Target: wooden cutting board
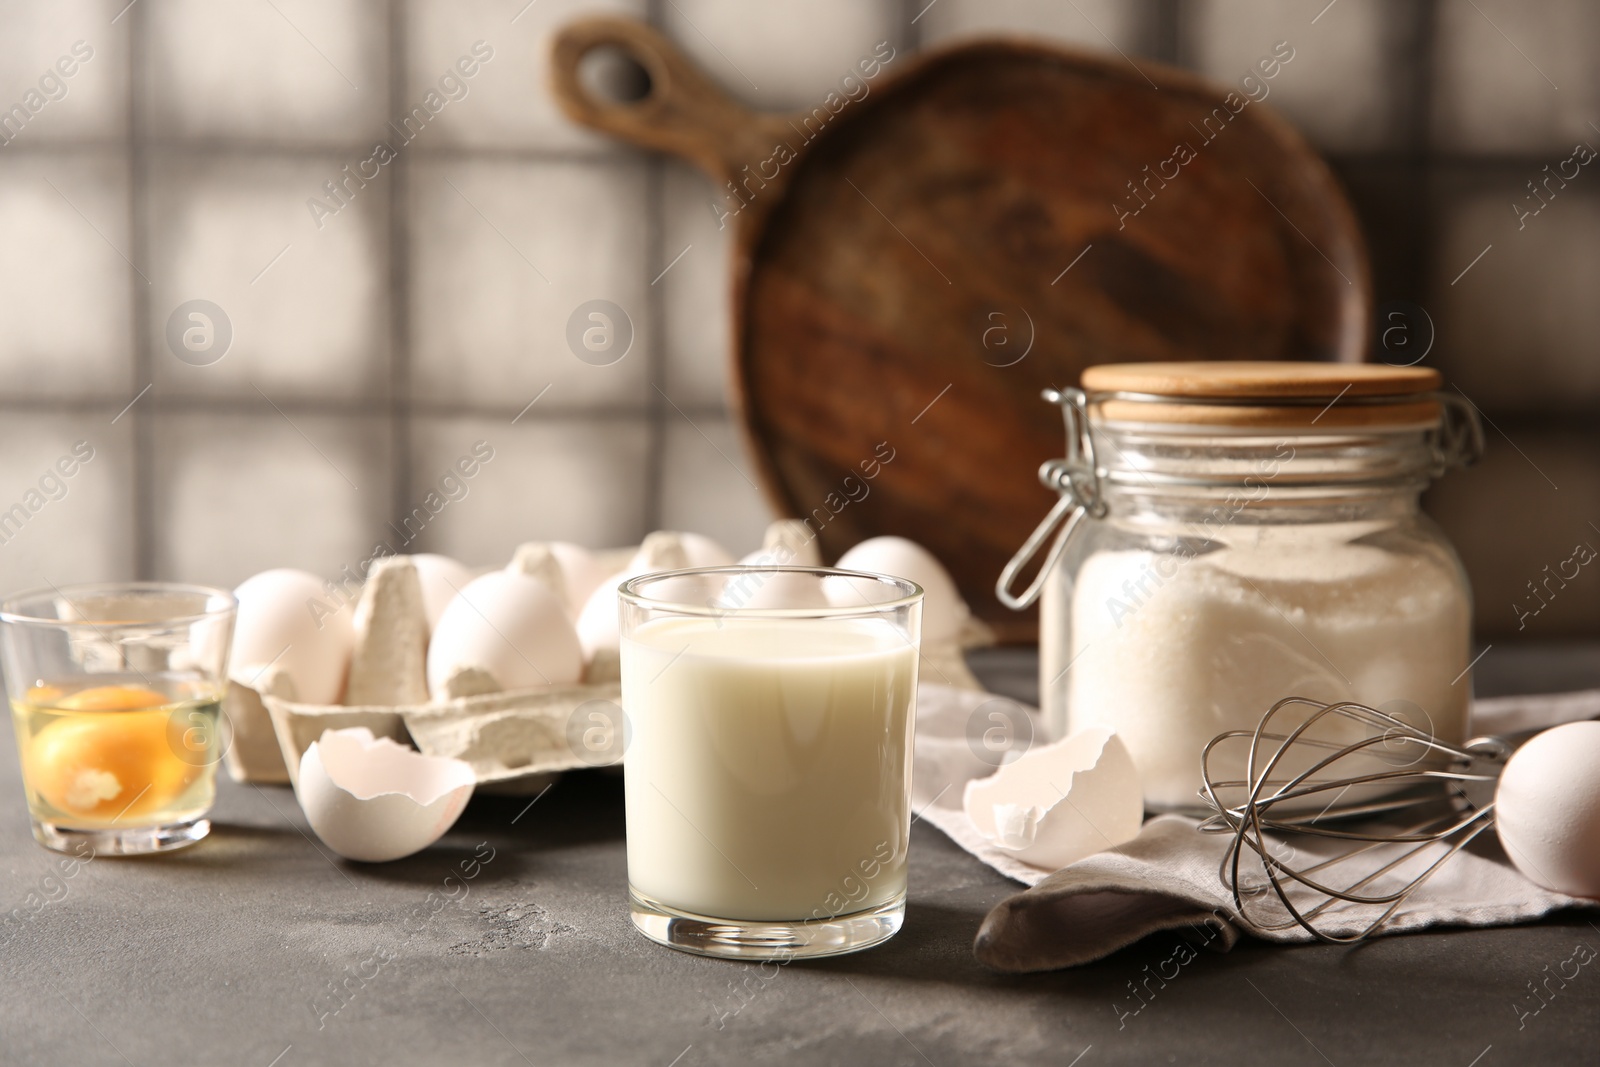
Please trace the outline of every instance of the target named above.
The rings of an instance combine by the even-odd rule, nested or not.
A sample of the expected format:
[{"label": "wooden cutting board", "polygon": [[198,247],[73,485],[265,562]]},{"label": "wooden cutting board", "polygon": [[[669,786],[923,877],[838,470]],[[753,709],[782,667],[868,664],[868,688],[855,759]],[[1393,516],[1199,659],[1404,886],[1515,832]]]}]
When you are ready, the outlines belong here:
[{"label": "wooden cutting board", "polygon": [[[1177,70],[1021,41],[980,41],[917,57],[867,55],[840,91],[795,115],[758,114],[734,103],[658,32],[630,19],[594,18],[568,24],[553,40],[553,92],[570,118],[625,140],[687,157],[711,175],[724,196],[715,211],[735,228],[731,391],[766,492],[780,514],[811,519],[829,560],[869,535],[898,534],[923,542],[948,566],[974,610],[1012,640],[1032,637],[1033,620],[1002,608],[992,589],[1004,564],[1054,501],[1035,476],[1041,462],[1064,452],[1060,413],[1039,397],[1044,387],[1076,385],[1083,368],[1096,363],[1209,359],[1360,360],[1367,346],[1371,288],[1364,245],[1351,211],[1323,161],[1268,106]],[[602,46],[621,50],[650,75],[646,95],[627,102],[597,98],[578,76],[583,57]]]}]

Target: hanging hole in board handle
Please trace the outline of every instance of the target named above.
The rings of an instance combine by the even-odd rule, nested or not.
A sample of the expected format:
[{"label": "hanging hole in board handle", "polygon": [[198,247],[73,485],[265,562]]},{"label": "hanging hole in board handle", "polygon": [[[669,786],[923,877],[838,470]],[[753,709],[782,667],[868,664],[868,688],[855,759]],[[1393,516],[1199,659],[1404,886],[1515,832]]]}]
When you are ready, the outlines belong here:
[{"label": "hanging hole in board handle", "polygon": [[549,88],[559,107],[571,121],[639,146],[684,156],[718,179],[728,179],[742,166],[771,152],[771,128],[783,120],[754,113],[734,101],[663,34],[638,20],[609,16],[597,16],[577,19],[559,28],[550,41]]},{"label": "hanging hole in board handle", "polygon": [[640,111],[662,106],[673,93],[673,66],[683,61],[673,45],[653,29],[634,20],[612,17],[594,17],[576,20],[558,29],[551,40],[549,77],[552,94],[568,116],[581,123],[614,132],[614,123],[635,120]]},{"label": "hanging hole in board handle", "polygon": [[671,94],[673,78],[670,68],[684,61],[672,43],[649,26],[635,20],[610,16],[578,18],[556,29],[549,42],[549,86],[557,102],[575,121],[603,127],[608,117],[625,114],[652,99],[658,103]]},{"label": "hanging hole in board handle", "polygon": [[594,99],[611,106],[629,106],[637,104],[650,96],[654,88],[653,80],[647,68],[626,48],[614,43],[600,43],[589,49],[578,60],[577,79],[580,86]]}]

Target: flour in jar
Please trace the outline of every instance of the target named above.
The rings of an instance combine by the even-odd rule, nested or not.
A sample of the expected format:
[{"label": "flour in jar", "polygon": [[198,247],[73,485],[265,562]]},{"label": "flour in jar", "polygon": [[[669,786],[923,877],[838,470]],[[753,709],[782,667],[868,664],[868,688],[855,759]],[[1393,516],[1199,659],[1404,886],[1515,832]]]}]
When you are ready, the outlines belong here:
[{"label": "flour in jar", "polygon": [[[1138,766],[1148,809],[1198,810],[1202,750],[1212,738],[1228,730],[1253,730],[1272,704],[1288,696],[1369,704],[1454,743],[1466,739],[1470,685],[1465,673],[1471,608],[1449,558],[1329,540],[1326,526],[1312,536],[1302,527],[1259,527],[1238,531],[1230,546],[1197,556],[1116,550],[1093,555],[1078,572],[1071,597],[1071,649],[1067,674],[1069,731],[1102,724],[1117,730]],[[1338,731],[1359,726],[1333,726],[1321,736],[1348,742]]]}]

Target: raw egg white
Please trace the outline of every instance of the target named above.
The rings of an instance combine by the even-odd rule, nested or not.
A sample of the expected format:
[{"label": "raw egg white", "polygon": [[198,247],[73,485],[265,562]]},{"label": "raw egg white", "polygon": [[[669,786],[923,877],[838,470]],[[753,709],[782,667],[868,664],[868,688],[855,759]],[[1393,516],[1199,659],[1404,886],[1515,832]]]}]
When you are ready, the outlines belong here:
[{"label": "raw egg white", "polygon": [[[970,616],[970,612],[948,571],[929,551],[909,539],[892,536],[880,536],[863,541],[845,553],[838,561],[838,568],[898,577],[914,582],[924,590],[922,621],[922,639],[928,645],[955,642]],[[860,596],[850,599],[851,590],[838,586],[842,591],[839,606],[859,606]]]},{"label": "raw egg white", "polygon": [[273,664],[287,673],[295,689],[296,701],[327,706],[340,702],[354,640],[351,602],[340,603],[326,592],[323,581],[305,571],[275,568],[250,577],[234,591],[239,603],[231,653],[230,679],[248,687],[256,684],[267,666]]},{"label": "raw egg white", "polygon": [[1527,878],[1548,889],[1578,897],[1600,898],[1600,721],[1583,721],[1558,726],[1536,735],[1513,754],[1504,769],[1496,789],[1495,814],[1499,839],[1512,862]]},{"label": "raw egg white", "polygon": [[465,670],[480,672],[492,679],[495,687],[502,691],[575,683],[582,673],[583,659],[576,631],[560,600],[542,583],[525,575],[495,570],[468,583],[445,610],[430,640],[427,661],[428,688],[435,699],[448,699],[447,682]]}]

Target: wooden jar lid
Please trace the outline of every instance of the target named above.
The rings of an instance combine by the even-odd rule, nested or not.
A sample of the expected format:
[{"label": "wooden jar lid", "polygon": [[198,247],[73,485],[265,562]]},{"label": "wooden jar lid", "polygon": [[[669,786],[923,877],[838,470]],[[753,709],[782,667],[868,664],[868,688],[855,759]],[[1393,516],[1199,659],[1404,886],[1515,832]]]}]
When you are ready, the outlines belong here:
[{"label": "wooden jar lid", "polygon": [[1081,382],[1100,418],[1114,422],[1178,424],[1212,427],[1331,430],[1369,428],[1384,429],[1432,426],[1442,415],[1441,403],[1431,395],[1441,384],[1440,374],[1431,368],[1360,364],[1264,362],[1113,363],[1085,369]]}]

